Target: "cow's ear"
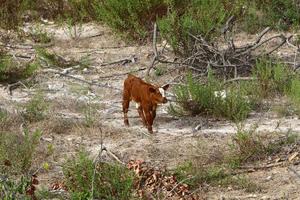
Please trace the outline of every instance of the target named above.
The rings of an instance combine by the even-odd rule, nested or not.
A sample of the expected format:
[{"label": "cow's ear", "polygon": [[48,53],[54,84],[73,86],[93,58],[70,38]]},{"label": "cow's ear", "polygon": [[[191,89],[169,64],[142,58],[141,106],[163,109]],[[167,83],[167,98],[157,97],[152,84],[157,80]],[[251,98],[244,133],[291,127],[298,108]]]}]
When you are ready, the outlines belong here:
[{"label": "cow's ear", "polygon": [[169,84],[167,84],[162,87],[165,91],[166,90],[169,88]]},{"label": "cow's ear", "polygon": [[155,88],[151,87],[149,89],[150,94],[151,93],[155,93],[156,92]]}]

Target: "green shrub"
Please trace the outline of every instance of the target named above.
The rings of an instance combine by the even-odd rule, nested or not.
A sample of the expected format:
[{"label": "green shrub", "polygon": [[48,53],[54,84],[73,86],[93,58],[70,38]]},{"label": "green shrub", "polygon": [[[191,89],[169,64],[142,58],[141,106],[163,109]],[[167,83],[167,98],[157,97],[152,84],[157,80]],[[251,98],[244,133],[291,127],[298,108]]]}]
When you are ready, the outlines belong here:
[{"label": "green shrub", "polygon": [[238,128],[238,132],[232,137],[232,144],[230,144],[230,146],[233,152],[234,156],[231,156],[231,160],[230,162],[233,167],[238,166],[242,163],[251,160],[257,160],[266,156],[266,148],[264,143],[263,145],[262,139],[257,135],[255,133],[256,128],[247,131],[239,129]]},{"label": "green shrub", "polygon": [[300,117],[300,79],[297,75],[294,80],[293,78],[291,81],[291,88],[289,92],[288,91],[288,95],[291,100],[292,104],[295,109],[297,115],[298,114]]},{"label": "green shrub", "polygon": [[235,121],[240,121],[245,119],[248,115],[252,108],[251,99],[245,97],[243,92],[238,88],[233,87],[226,90],[223,89],[221,84],[214,77],[210,75],[206,84],[202,84],[198,83],[193,79],[191,75],[188,75],[186,85],[181,85],[175,88],[175,94],[177,99],[179,103],[179,109],[175,107],[170,107],[171,113],[196,115],[201,114],[214,116],[221,117]]},{"label": "green shrub", "polygon": [[174,173],[179,182],[183,181],[187,185],[192,188],[196,188],[200,185],[204,185],[208,184],[212,186],[219,186],[227,188],[229,186],[235,189],[244,189],[249,192],[258,191],[259,187],[244,176],[235,176],[231,175],[229,171],[221,165],[214,165],[212,164],[207,166],[199,165],[195,163],[191,162],[186,162],[176,167]]},{"label": "green shrub", "polygon": [[17,180],[13,180],[5,176],[2,176],[0,173],[0,198],[3,200],[12,200],[17,199],[28,200],[33,199],[26,195],[26,194],[27,189],[29,188],[31,184],[31,180],[28,178],[23,176],[19,179]]},{"label": "green shrub", "polygon": [[1,1],[0,14],[0,27],[5,27],[3,28],[12,29],[17,27],[20,21],[20,7],[19,0],[3,0],[5,1]]},{"label": "green shrub", "polygon": [[38,92],[38,93],[34,95],[32,99],[24,105],[25,111],[23,114],[23,116],[26,120],[30,122],[34,122],[43,120],[46,116],[49,105],[45,100],[43,94],[40,92]]},{"label": "green shrub", "polygon": [[227,119],[229,119],[236,122],[245,120],[247,118],[253,107],[253,102],[252,104],[251,99],[244,95],[242,92],[235,88],[233,88],[226,91],[226,98],[224,99],[219,99],[219,101],[217,101],[215,105],[214,110],[215,115],[223,117]]},{"label": "green shrub", "polygon": [[[132,198],[133,178],[133,174],[127,169],[123,166],[117,164],[109,163],[102,163],[94,164],[92,160],[88,156],[86,152],[80,152],[76,157],[69,160],[64,164],[63,169],[65,180],[66,185],[71,193],[72,199],[86,199],[90,198],[105,199],[118,199],[123,200]],[[94,190],[92,193],[92,184],[93,176],[94,175]]]},{"label": "green shrub", "polygon": [[299,6],[296,1],[292,0],[271,0],[267,1],[261,0],[256,0],[257,3],[264,12],[265,13],[264,17],[266,21],[266,25],[269,26],[282,30],[287,30],[292,26],[297,26],[299,25],[300,17]]},{"label": "green shrub", "polygon": [[39,64],[37,62],[23,63],[20,64],[13,60],[13,58],[3,52],[0,52],[0,83],[13,83],[30,77],[34,75],[38,69],[39,68]]},{"label": "green shrub", "polygon": [[264,18],[263,13],[257,6],[255,2],[248,2],[250,3],[246,3],[246,9],[244,15],[241,17],[240,22],[241,29],[247,32],[248,33],[254,34],[265,26]]},{"label": "green shrub", "polygon": [[3,122],[7,117],[7,112],[3,110],[0,108],[0,125],[2,121]]},{"label": "green shrub", "polygon": [[36,131],[30,134],[26,129],[24,132],[25,136],[18,133],[13,133],[1,132],[0,135],[0,173],[8,175],[17,175],[25,173],[30,169],[32,162],[34,158],[35,151],[39,143],[40,135],[41,137],[41,131]]},{"label": "green shrub", "polygon": [[281,30],[287,30],[294,27],[296,28],[299,27],[299,21],[300,17],[299,6],[297,2],[293,0],[257,0],[253,1],[245,0],[239,0],[244,6],[244,10],[243,14],[240,18],[240,22],[242,29],[248,32],[253,33],[258,30],[268,26],[274,29]]},{"label": "green shrub", "polygon": [[89,103],[87,103],[83,111],[84,113],[84,125],[87,127],[93,127],[93,125],[95,125],[97,121],[98,117],[96,116],[98,116],[97,109],[97,105],[96,105]]},{"label": "green shrub", "polygon": [[193,50],[194,44],[192,39],[189,33],[196,35],[201,34],[204,38],[208,40],[212,40],[216,36],[220,34],[219,30],[221,26],[226,20],[228,16],[232,14],[233,10],[231,7],[225,8],[225,4],[221,1],[217,0],[191,0],[186,3],[183,7],[185,9],[180,8],[177,4],[181,4],[177,1],[169,1],[170,13],[169,11],[168,15],[159,20],[159,28],[161,32],[163,38],[167,40],[174,50],[176,54],[177,53],[181,55],[187,55]]},{"label": "green shrub", "polygon": [[218,99],[214,94],[215,91],[219,91],[220,89],[220,85],[216,82],[214,78],[209,78],[207,84],[201,84],[197,82],[193,79],[191,74],[187,75],[187,80],[185,85],[179,85],[179,86],[175,88],[175,94],[180,106],[182,107],[184,111],[189,112],[187,113],[192,115],[203,114],[213,114],[212,109],[213,108],[215,103]]},{"label": "green shrub", "polygon": [[34,42],[39,43],[48,43],[52,41],[52,36],[42,29],[42,28],[38,26],[36,27],[35,28],[31,30],[30,35],[30,36]]},{"label": "green shrub", "polygon": [[274,140],[274,132],[271,140],[265,135],[259,135],[255,132],[258,126],[253,126],[249,130],[245,130],[239,127],[237,132],[232,138],[232,142],[233,143],[229,144],[231,151],[227,156],[226,161],[231,168],[239,167],[240,165],[249,161],[255,161],[267,158],[267,156],[277,153],[283,148],[291,144],[297,143],[299,137],[293,133],[289,131],[282,136],[278,139]]},{"label": "green shrub", "polygon": [[288,93],[291,87],[291,82],[293,79],[294,75],[291,69],[289,69],[286,65],[275,62],[266,59],[262,59],[257,61],[255,66],[253,70],[253,77],[258,79],[257,80],[257,87],[252,89],[256,89],[256,94],[260,96],[262,98],[271,97],[277,94],[278,95],[283,95],[286,93]]},{"label": "green shrub", "polygon": [[132,0],[123,1],[115,0],[97,0],[99,1],[94,1],[93,6],[98,20],[103,22],[107,24],[116,31],[125,34],[130,39],[143,39],[150,34],[150,32],[153,28],[153,23],[158,18],[166,14],[167,9],[167,5],[161,0],[150,0],[146,1]]},{"label": "green shrub", "polygon": [[299,77],[297,78],[292,80],[290,92],[289,94],[292,99],[296,104],[300,104],[300,81]]}]

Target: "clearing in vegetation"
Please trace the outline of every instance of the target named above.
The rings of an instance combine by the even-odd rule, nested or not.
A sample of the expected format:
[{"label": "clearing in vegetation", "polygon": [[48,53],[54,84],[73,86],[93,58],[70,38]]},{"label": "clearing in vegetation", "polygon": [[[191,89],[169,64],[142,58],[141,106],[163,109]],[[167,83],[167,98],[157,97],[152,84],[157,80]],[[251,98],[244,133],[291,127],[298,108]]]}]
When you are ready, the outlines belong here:
[{"label": "clearing in vegetation", "polygon": [[[299,34],[299,6],[297,1],[289,0],[252,1],[246,0],[223,1],[175,0],[152,0],[145,2],[138,1],[100,0],[59,1],[55,0],[3,0],[0,11],[0,199],[7,199],[214,199],[299,199],[300,150],[299,146],[300,120]],[[170,91],[166,93],[169,103],[158,108],[152,136],[148,134],[133,106],[128,115],[133,126],[124,128],[121,104],[123,83],[129,72],[155,85],[171,84]]]}]

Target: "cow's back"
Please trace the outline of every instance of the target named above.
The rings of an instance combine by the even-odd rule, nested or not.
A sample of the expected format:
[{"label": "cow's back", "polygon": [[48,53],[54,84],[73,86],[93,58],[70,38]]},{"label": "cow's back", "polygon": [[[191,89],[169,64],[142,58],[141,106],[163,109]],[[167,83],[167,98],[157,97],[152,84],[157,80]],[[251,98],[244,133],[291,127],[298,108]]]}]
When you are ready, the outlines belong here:
[{"label": "cow's back", "polygon": [[147,98],[148,94],[148,90],[149,84],[148,84],[141,79],[133,75],[129,74],[125,81],[124,82],[124,92],[128,93],[130,99],[136,101],[134,102],[139,102],[139,103],[143,101],[143,99]]}]

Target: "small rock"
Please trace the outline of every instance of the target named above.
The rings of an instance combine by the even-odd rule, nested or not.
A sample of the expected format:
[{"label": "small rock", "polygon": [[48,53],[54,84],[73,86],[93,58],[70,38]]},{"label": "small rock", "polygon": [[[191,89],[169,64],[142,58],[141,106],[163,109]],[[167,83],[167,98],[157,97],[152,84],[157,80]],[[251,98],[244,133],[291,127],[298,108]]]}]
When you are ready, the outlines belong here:
[{"label": "small rock", "polygon": [[42,137],[41,139],[47,142],[52,142],[53,140],[53,138],[49,137]]},{"label": "small rock", "polygon": [[83,71],[84,73],[88,73],[88,69],[86,68],[84,68]]},{"label": "small rock", "polygon": [[264,180],[269,181],[272,179],[272,176],[269,176]]}]

